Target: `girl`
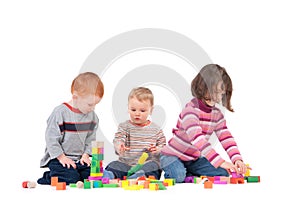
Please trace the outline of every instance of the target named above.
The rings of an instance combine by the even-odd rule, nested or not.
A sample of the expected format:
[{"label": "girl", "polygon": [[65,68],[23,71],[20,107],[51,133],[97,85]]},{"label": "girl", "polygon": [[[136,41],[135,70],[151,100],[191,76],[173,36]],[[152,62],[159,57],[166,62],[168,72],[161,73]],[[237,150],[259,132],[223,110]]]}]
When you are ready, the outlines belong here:
[{"label": "girl", "polygon": [[[227,128],[225,119],[222,113],[215,105],[219,103],[233,113],[233,110],[230,103],[232,92],[232,81],[224,68],[215,64],[208,64],[202,68],[198,74],[193,80],[191,86],[192,94],[195,98],[188,102],[180,114],[177,124],[176,129],[173,129],[173,136],[169,141],[167,145],[162,149],[160,158],[161,166],[165,173],[165,178],[174,178],[178,183],[183,182],[186,176],[229,176],[229,171],[234,171],[240,174],[244,174],[248,168],[243,161],[234,139]],[[227,162],[217,153],[209,142],[209,139],[213,132],[215,133],[232,162]]]}]

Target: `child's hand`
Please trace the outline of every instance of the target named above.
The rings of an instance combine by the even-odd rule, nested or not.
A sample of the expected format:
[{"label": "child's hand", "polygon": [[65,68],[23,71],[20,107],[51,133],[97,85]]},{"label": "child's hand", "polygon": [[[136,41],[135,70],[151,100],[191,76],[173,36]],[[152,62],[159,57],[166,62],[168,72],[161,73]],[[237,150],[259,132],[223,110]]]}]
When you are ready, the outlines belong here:
[{"label": "child's hand", "polygon": [[61,154],[61,155],[56,158],[60,161],[59,162],[64,166],[62,167],[67,167],[69,169],[71,165],[74,169],[76,169],[76,165],[74,161],[71,159],[67,157],[63,154]]},{"label": "child's hand", "polygon": [[150,144],[149,149],[148,147],[148,151],[154,154],[158,154],[160,152],[159,149],[160,148],[156,148],[158,147],[153,144]]},{"label": "child's hand", "polygon": [[225,169],[229,172],[237,172],[238,174],[238,169],[235,165],[230,162],[224,161],[226,162],[224,162],[219,166]]},{"label": "child's hand", "polygon": [[237,173],[241,174],[245,174],[247,170],[248,169],[252,170],[252,168],[246,165],[243,161],[239,160],[238,159],[235,163],[235,165],[237,168],[238,169]]},{"label": "child's hand", "polygon": [[85,163],[89,166],[90,166],[91,160],[90,162],[89,155],[85,153],[84,153],[81,158],[80,161],[80,162],[83,166]]},{"label": "child's hand", "polygon": [[125,144],[123,143],[119,143],[117,150],[118,148],[118,154],[123,154],[124,152],[129,150],[130,148],[125,146]]}]

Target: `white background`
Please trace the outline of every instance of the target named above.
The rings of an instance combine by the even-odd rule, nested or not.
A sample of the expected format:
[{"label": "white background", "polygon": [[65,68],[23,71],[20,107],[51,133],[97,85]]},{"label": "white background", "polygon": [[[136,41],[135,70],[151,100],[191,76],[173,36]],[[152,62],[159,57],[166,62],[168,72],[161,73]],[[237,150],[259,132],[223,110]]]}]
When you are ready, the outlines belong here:
[{"label": "white background", "polygon": [[[59,104],[70,99],[70,84],[79,71],[84,61],[94,49],[110,38],[124,32],[141,28],[159,28],[171,30],[182,34],[198,43],[215,63],[225,67],[233,80],[234,91],[232,102],[235,113],[225,113],[229,127],[237,142],[246,162],[253,166],[252,174],[261,176],[262,182],[253,186],[246,185],[227,188],[223,187],[216,188],[209,193],[191,186],[192,189],[179,187],[171,192],[162,194],[163,198],[188,197],[196,197],[202,194],[213,197],[250,199],[261,196],[266,197],[280,197],[286,195],[296,195],[296,186],[298,182],[298,138],[299,88],[299,58],[300,34],[299,25],[300,13],[296,1],[190,1],[140,1],[73,1],[12,1],[0,2],[0,39],[1,143],[1,190],[10,195],[23,195],[33,198],[63,195],[73,197],[83,197],[92,194],[96,196],[101,194],[74,191],[62,193],[50,190],[47,194],[43,192],[37,192],[39,188],[24,191],[21,187],[22,180],[36,180],[44,171],[38,167],[44,150],[44,131],[46,127],[46,121],[53,108]],[[99,107],[97,111],[101,123],[106,123],[101,114],[112,110]],[[106,132],[113,132],[116,128],[114,123],[110,127],[106,125]],[[120,192],[126,198],[134,194]],[[116,74],[111,80],[117,81],[120,77]],[[152,198],[145,190],[142,194]],[[108,81],[105,90],[110,90]],[[110,190],[107,194],[113,195],[114,191]],[[173,110],[175,116],[179,114]]]}]

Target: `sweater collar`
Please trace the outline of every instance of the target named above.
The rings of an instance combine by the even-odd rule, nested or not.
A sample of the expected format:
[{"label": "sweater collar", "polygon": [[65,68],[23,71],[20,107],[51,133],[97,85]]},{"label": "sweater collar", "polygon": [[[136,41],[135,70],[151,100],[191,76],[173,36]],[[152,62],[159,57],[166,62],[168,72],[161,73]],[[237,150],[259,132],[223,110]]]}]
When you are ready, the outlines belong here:
[{"label": "sweater collar", "polygon": [[214,107],[210,106],[206,104],[201,100],[197,98],[193,98],[195,99],[192,99],[193,104],[198,108],[203,111],[207,113],[211,113]]},{"label": "sweater collar", "polygon": [[62,103],[66,106],[72,111],[76,113],[83,114],[79,109],[73,107],[69,104],[65,102],[66,103]]}]

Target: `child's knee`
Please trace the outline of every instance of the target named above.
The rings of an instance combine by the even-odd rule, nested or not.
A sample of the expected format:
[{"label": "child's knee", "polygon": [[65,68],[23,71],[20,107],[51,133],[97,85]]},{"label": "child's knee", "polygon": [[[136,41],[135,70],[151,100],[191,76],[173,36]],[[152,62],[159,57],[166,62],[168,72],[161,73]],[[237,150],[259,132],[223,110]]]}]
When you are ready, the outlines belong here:
[{"label": "child's knee", "polygon": [[186,175],[186,173],[184,172],[179,172],[175,177],[176,184],[177,183],[183,183],[185,179]]}]

